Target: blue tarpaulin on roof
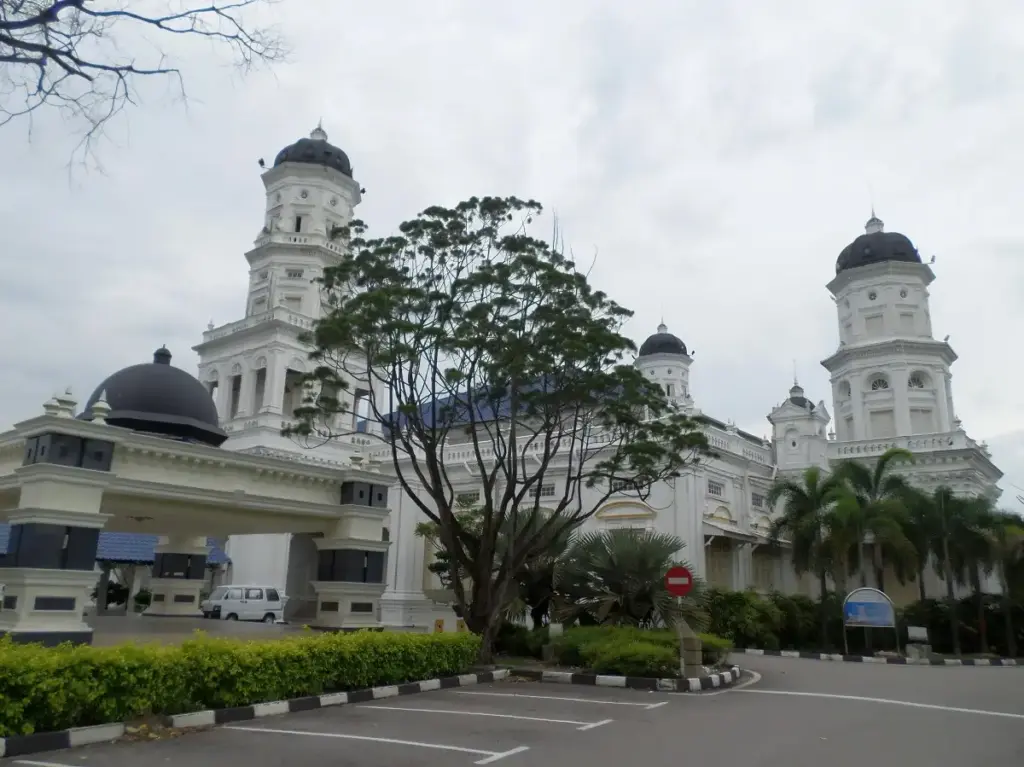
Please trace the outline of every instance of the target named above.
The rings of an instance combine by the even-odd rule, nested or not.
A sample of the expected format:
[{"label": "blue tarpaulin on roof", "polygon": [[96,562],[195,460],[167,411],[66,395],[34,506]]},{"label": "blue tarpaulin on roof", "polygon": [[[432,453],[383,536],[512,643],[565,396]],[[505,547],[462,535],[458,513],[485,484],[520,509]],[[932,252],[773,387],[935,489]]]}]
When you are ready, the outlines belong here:
[{"label": "blue tarpaulin on roof", "polygon": [[[159,539],[158,535],[112,532],[101,532],[99,538],[97,560],[102,561],[146,564],[154,561],[154,551]],[[207,543],[209,547],[208,564],[223,564],[229,561],[223,549],[223,543],[213,538],[208,538]],[[0,554],[5,554],[7,550],[10,528],[8,524],[0,524]]]}]

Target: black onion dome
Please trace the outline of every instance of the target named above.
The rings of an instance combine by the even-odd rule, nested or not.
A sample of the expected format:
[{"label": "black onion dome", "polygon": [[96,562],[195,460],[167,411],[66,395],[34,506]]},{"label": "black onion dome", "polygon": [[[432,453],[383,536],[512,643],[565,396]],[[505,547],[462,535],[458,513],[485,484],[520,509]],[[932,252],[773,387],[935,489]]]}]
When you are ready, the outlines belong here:
[{"label": "black onion dome", "polygon": [[922,259],[910,239],[899,233],[884,231],[882,221],[872,214],[866,226],[866,233],[857,238],[841,252],[836,263],[836,273],[877,263],[892,262],[922,263]]},{"label": "black onion dome", "polygon": [[805,393],[802,387],[795,383],[793,387],[790,389],[788,401],[793,404],[802,409],[813,410],[815,406],[811,401],[804,396]]},{"label": "black onion dome", "polygon": [[688,356],[688,349],[682,340],[667,331],[667,327],[662,323],[658,328],[656,333],[647,338],[640,347],[638,357],[660,354],[683,356]]},{"label": "black onion dome", "polygon": [[153,362],[127,367],[108,377],[92,394],[79,417],[85,420],[92,420],[92,407],[103,397],[110,409],[104,420],[109,424],[134,430],[219,447],[228,437],[219,427],[216,407],[210,394],[201,382],[182,369],[170,366],[171,354],[164,346],[154,353]]},{"label": "black onion dome", "polygon": [[303,138],[284,148],[277,155],[274,162],[274,168],[286,162],[312,164],[332,168],[351,178],[352,170],[350,160],[344,151],[328,142],[326,133],[319,125],[311,133],[309,138]]}]

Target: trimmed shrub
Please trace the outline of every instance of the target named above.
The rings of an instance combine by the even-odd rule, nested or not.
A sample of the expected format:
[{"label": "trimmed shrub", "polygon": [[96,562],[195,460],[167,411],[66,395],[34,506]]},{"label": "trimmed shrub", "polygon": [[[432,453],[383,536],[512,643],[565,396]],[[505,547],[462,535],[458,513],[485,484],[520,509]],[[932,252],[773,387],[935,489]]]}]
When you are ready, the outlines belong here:
[{"label": "trimmed shrub", "polygon": [[147,715],[168,715],[198,710],[232,707],[309,695],[387,685],[460,673],[476,661],[480,638],[469,633],[419,634],[367,632],[345,633],[308,633],[276,641],[247,641],[208,638],[201,634],[179,646],[129,645],[115,647],[15,645],[8,639],[0,640],[0,737],[130,720]]},{"label": "trimmed shrub", "polygon": [[583,651],[587,666],[593,673],[662,678],[679,677],[679,653],[664,644],[622,638],[588,644]]},{"label": "trimmed shrub", "polygon": [[[678,676],[679,664],[679,645],[677,633],[673,630],[663,629],[646,630],[633,627],[578,627],[569,629],[553,642],[557,662],[563,666],[587,668],[599,672],[594,665],[607,647],[614,644],[618,649],[611,657],[621,657],[621,644],[642,644],[660,648],[665,653],[651,654],[645,649],[628,652],[627,656],[635,659],[645,657],[651,657],[652,666],[642,673],[630,672],[631,675],[652,677]],[[710,665],[724,663],[733,647],[731,640],[710,634],[699,634],[703,647],[703,663]],[[671,670],[666,673],[660,658],[671,657]],[[619,672],[602,671],[598,673],[625,673]],[[606,657],[604,664],[613,662]]]},{"label": "trimmed shrub", "polygon": [[752,591],[735,592],[712,589],[709,593],[708,611],[711,619],[708,629],[714,635],[731,638],[735,646],[765,649],[780,649],[780,635],[784,621],[784,614],[774,603]]}]

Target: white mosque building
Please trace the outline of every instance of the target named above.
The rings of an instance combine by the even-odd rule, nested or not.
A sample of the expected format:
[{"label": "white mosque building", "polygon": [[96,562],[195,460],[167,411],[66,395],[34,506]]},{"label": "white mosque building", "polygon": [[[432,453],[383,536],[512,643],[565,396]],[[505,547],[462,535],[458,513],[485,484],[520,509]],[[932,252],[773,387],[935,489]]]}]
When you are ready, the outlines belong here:
[{"label": "white mosque building", "polygon": [[[947,341],[933,338],[928,289],[935,276],[906,236],[888,232],[873,214],[864,233],[842,250],[829,286],[837,309],[840,345],[822,363],[832,376],[832,413],[823,401],[813,402],[797,384],[767,416],[773,435],[768,441],[701,412],[689,393],[692,358],[685,343],[662,326],[641,344],[635,365],[664,388],[672,402],[699,420],[718,457],[694,467],[676,481],[655,487],[646,503],[626,495],[610,498],[586,525],[599,528],[646,527],[674,534],[686,542],[685,558],[713,585],[726,588],[814,592],[810,578],[798,579],[780,552],[766,544],[771,515],[765,499],[775,477],[814,465],[826,468],[846,459],[873,459],[894,446],[910,449],[918,458],[908,473],[922,486],[948,485],[958,492],[998,495],[999,472],[985,445],[970,438],[957,418],[951,388],[951,364],[958,358]],[[320,128],[281,151],[262,175],[267,200],[262,227],[247,257],[250,278],[244,316],[228,325],[210,326],[195,349],[200,358],[198,376],[213,396],[229,450],[337,467],[373,464],[382,447],[365,413],[366,385],[354,379],[348,392],[347,436],[308,451],[280,433],[303,398],[299,380],[309,364],[301,336],[321,316],[320,293],[314,279],[342,256],[341,229],[352,217],[361,195],[347,155]],[[395,487],[381,540],[390,541],[380,619],[385,626],[425,629],[444,619],[448,628],[456,623],[431,572],[432,545],[414,534],[422,513]],[[315,614],[316,596],[310,584],[317,579],[317,549],[311,534],[234,535],[227,543],[234,581],[274,585],[290,597],[292,619]],[[481,492],[472,475],[452,469],[461,494],[470,499]],[[889,579],[897,603],[917,598],[915,585],[901,586]],[[541,497],[555,494],[554,484],[538,488]]]}]

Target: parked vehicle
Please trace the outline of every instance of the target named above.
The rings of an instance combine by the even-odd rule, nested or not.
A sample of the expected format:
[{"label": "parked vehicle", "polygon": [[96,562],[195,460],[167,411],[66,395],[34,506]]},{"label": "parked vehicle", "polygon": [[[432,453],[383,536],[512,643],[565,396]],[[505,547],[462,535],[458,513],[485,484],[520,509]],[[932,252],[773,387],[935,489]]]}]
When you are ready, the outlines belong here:
[{"label": "parked vehicle", "polygon": [[205,618],[229,620],[258,621],[271,624],[283,621],[285,598],[281,596],[276,588],[262,585],[230,585],[217,587],[200,606]]}]

